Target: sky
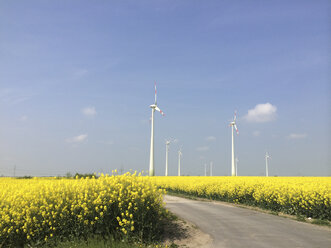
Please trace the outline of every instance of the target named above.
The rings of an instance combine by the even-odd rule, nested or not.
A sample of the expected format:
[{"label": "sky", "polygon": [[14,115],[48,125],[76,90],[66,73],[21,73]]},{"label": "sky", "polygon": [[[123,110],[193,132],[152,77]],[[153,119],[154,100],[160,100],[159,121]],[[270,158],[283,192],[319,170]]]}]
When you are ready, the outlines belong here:
[{"label": "sky", "polygon": [[270,153],[269,176],[331,176],[331,127],[330,24],[331,2],[326,0],[306,1],[223,1],[165,1],[90,1],[82,0],[36,1],[0,0],[0,175],[9,176],[54,176],[69,173],[110,172],[116,168],[121,171],[148,171],[149,166],[151,105],[154,101],[154,81],[157,85],[157,103],[166,116],[155,113],[155,175],[165,175],[165,139],[171,139],[169,155],[169,175],[177,175],[178,151],[182,147],[181,171],[183,175],[204,175],[204,165],[213,162],[213,175],[226,176],[231,174],[231,123],[236,109],[239,134],[235,136],[235,155],[238,159],[238,176],[265,176],[265,152]]}]

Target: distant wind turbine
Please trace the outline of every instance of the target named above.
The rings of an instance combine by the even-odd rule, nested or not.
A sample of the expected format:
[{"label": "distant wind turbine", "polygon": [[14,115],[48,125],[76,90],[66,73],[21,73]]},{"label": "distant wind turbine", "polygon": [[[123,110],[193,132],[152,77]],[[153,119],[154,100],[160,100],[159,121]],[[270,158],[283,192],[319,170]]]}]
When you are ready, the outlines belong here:
[{"label": "distant wind turbine", "polygon": [[268,159],[271,158],[267,152],[266,152],[265,156],[266,166],[266,177],[268,177]]},{"label": "distant wind turbine", "polygon": [[232,176],[236,176],[235,164],[234,149],[234,127],[237,133],[238,134],[239,134],[236,124],[236,110],[234,114],[234,118],[233,120],[230,124],[229,126],[233,127],[232,128],[232,161],[231,174]]},{"label": "distant wind turbine", "polygon": [[166,165],[165,172],[165,176],[168,176],[168,158],[169,146],[171,142],[170,140],[166,140],[165,142],[166,146]]},{"label": "distant wind turbine", "polygon": [[182,175],[181,174],[181,164],[182,150],[181,152],[182,148],[180,148],[180,150],[178,152],[178,176]]},{"label": "distant wind turbine", "polygon": [[210,165],[210,176],[212,176],[212,172],[213,162],[211,160]]},{"label": "distant wind turbine", "polygon": [[205,176],[207,176],[207,164],[206,163],[204,164],[205,170]]},{"label": "distant wind turbine", "polygon": [[157,105],[157,96],[156,85],[156,81],[155,84],[155,103],[151,105],[150,104],[150,108],[152,108],[151,125],[151,137],[150,154],[150,161],[149,172],[149,176],[153,176],[155,175],[154,166],[154,114],[155,110],[159,111],[163,116],[165,116],[164,115],[163,111],[160,110]]}]

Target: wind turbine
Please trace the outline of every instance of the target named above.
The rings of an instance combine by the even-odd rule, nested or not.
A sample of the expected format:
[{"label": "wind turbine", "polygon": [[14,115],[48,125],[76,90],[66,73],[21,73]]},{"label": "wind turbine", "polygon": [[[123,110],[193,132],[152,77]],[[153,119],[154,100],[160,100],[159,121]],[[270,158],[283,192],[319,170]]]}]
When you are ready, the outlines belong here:
[{"label": "wind turbine", "polygon": [[155,175],[154,166],[154,114],[155,110],[159,111],[162,115],[163,117],[164,115],[163,111],[160,110],[157,105],[157,98],[156,81],[155,83],[155,103],[151,105],[150,104],[150,108],[152,108],[151,125],[151,138],[150,155],[150,161],[149,172],[149,176],[153,176]]},{"label": "wind turbine", "polygon": [[171,142],[169,141],[171,140],[167,140],[165,141],[166,147],[166,165],[165,172],[165,176],[168,176],[168,158],[169,146]]},{"label": "wind turbine", "polygon": [[204,164],[205,170],[205,176],[207,176],[207,164],[206,163]]},{"label": "wind turbine", "polygon": [[210,176],[212,176],[212,172],[213,162],[211,160],[210,165]]},{"label": "wind turbine", "polygon": [[239,167],[237,167],[239,160],[236,156],[235,160],[236,164],[235,162],[236,170],[236,174],[238,177],[237,168]]},{"label": "wind turbine", "polygon": [[267,152],[266,152],[265,156],[266,166],[266,177],[268,177],[268,159],[271,158]]},{"label": "wind turbine", "polygon": [[182,149],[181,147],[180,150],[178,152],[178,176],[182,175],[181,174],[181,169],[180,165],[182,154],[181,148]]},{"label": "wind turbine", "polygon": [[238,134],[239,134],[236,124],[236,110],[234,114],[234,118],[233,120],[230,124],[229,126],[233,127],[232,128],[232,161],[231,174],[232,176],[236,176],[235,164],[234,153],[234,127],[237,133]]}]

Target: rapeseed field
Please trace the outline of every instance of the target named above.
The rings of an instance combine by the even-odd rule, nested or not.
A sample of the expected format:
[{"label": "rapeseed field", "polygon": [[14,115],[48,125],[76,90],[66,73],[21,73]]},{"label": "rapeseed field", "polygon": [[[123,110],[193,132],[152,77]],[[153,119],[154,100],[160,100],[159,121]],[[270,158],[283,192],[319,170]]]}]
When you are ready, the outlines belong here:
[{"label": "rapeseed field", "polygon": [[331,220],[331,177],[182,177],[144,177],[140,175],[127,173],[123,175],[109,176],[102,175],[98,178],[77,178],[73,179],[57,178],[40,178],[26,179],[0,178],[0,247],[22,247],[26,245],[35,246],[51,244],[60,240],[70,239],[76,237],[87,237],[92,234],[110,236],[119,240],[129,240],[142,241],[154,239],[160,230],[159,224],[164,215],[163,194],[167,191],[218,200],[250,205],[285,213],[327,220]]},{"label": "rapeseed field", "polygon": [[157,234],[159,221],[164,212],[162,195],[163,191],[157,188],[149,181],[138,175],[129,173],[119,176],[102,176],[98,178],[66,179],[44,178],[22,179],[0,178],[0,247],[22,247],[26,245],[33,245],[46,244],[59,239],[77,237],[86,237],[92,234],[97,234],[111,236],[118,239],[132,239],[142,241],[152,238]]},{"label": "rapeseed field", "polygon": [[295,215],[302,215],[308,217],[322,219],[331,220],[331,177],[191,177],[182,177],[156,177],[150,179],[159,187],[168,191],[178,193],[218,200],[255,206],[274,211]]}]

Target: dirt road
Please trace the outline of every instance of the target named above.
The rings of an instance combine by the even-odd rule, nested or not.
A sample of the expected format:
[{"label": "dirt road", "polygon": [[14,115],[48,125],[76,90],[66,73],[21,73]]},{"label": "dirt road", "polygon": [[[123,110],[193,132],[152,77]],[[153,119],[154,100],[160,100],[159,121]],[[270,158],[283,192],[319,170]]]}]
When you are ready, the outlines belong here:
[{"label": "dirt road", "polygon": [[234,248],[238,247],[267,248],[284,247],[331,248],[331,228],[314,225],[272,215],[249,209],[237,207],[229,204],[214,202],[191,200],[167,195],[165,197],[166,207],[172,212],[183,219],[188,221],[194,224],[205,233],[210,235],[212,239],[212,244],[206,244],[205,247],[227,247]]}]

